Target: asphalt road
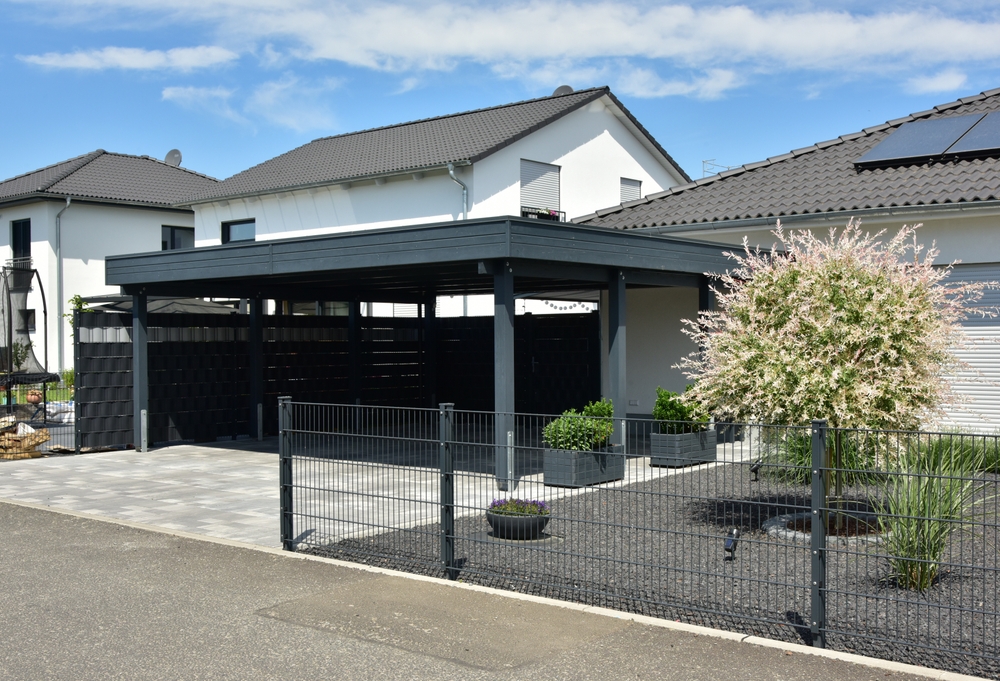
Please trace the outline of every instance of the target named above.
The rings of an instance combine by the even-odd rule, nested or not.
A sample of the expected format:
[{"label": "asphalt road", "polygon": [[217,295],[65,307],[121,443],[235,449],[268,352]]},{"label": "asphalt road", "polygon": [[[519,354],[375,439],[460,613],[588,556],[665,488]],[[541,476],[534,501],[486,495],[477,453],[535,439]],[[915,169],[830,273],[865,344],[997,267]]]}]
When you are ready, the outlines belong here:
[{"label": "asphalt road", "polygon": [[661,627],[454,586],[361,570],[325,562],[149,530],[0,502],[0,680],[69,679],[75,681],[119,679],[606,679],[842,681],[881,680],[901,681],[926,677]]}]

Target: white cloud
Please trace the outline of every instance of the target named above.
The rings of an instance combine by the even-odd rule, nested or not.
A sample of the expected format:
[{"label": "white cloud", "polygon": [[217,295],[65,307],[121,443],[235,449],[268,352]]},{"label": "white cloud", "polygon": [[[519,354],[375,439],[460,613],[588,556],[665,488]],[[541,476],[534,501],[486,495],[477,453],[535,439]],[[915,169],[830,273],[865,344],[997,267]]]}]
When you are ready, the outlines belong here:
[{"label": "white cloud", "polygon": [[[51,6],[92,8],[104,26],[118,14],[124,23],[134,21],[137,14],[167,23],[204,25],[216,34],[221,44],[252,50],[255,46],[272,44],[274,53],[309,61],[332,60],[359,67],[411,75],[422,70],[449,70],[468,62],[487,65],[500,75],[522,77],[534,83],[551,80],[552,71],[562,71],[564,80],[583,87],[606,73],[610,83],[620,74],[623,83],[644,96],[682,95],[709,98],[717,96],[760,73],[818,72],[839,77],[876,74],[904,81],[916,73],[968,69],[974,64],[992,66],[1000,56],[1000,15],[995,11],[964,12],[960,3],[896,2],[873,12],[870,3],[846,0],[834,5],[796,0],[773,0],[756,5],[668,4],[606,0],[536,0],[511,4],[420,2],[377,0],[365,4],[309,0],[161,0],[154,5],[142,0],[47,0]],[[626,76],[615,65],[622,60],[640,62],[644,70]],[[94,52],[41,56],[36,59],[88,59]],[[673,74],[705,74],[692,80]]]},{"label": "white cloud", "polygon": [[718,99],[725,92],[738,86],[740,81],[734,71],[722,69],[711,69],[705,76],[691,80],[664,80],[655,72],[642,68],[635,68],[623,74],[617,82],[617,88],[625,94],[645,98],[652,98],[676,95],[690,95],[700,99]]},{"label": "white cloud", "polygon": [[17,56],[20,60],[45,67],[90,70],[118,69],[139,70],[166,70],[189,71],[228,63],[238,59],[238,54],[225,48],[214,46],[199,46],[184,48],[175,48],[165,51],[118,47],[108,47],[98,50],[80,51],[68,53],[48,53],[40,55]]},{"label": "white cloud", "polygon": [[295,75],[287,74],[278,80],[267,82],[257,86],[244,105],[245,113],[263,118],[273,124],[300,132],[311,130],[328,130],[335,127],[335,119],[323,96],[341,86],[342,81],[331,78],[316,84],[304,83]]},{"label": "white cloud", "polygon": [[931,76],[921,76],[912,78],[907,82],[908,88],[911,92],[920,94],[927,93],[935,93],[954,92],[964,87],[967,81],[966,74],[956,69],[948,69]]},{"label": "white cloud", "polygon": [[230,100],[235,91],[219,87],[212,88],[196,87],[172,86],[163,89],[161,96],[164,101],[170,101],[188,110],[204,112],[243,124],[249,122],[231,107]]}]

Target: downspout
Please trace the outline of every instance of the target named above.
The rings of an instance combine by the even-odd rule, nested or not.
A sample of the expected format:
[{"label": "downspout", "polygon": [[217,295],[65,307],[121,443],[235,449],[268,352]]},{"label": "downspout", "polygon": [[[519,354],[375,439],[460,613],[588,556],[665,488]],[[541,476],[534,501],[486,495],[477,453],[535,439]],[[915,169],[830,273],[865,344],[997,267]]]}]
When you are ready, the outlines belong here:
[{"label": "downspout", "polygon": [[448,171],[451,179],[462,187],[463,191],[463,220],[468,219],[468,190],[467,185],[457,178],[455,172],[455,167],[453,163],[448,163]]},{"label": "downspout", "polygon": [[64,360],[64,328],[65,324],[64,315],[63,268],[63,261],[61,249],[61,215],[69,208],[72,198],[66,195],[66,204],[57,214],[55,220],[55,239],[56,271],[57,330],[57,353],[60,376],[65,369]]}]

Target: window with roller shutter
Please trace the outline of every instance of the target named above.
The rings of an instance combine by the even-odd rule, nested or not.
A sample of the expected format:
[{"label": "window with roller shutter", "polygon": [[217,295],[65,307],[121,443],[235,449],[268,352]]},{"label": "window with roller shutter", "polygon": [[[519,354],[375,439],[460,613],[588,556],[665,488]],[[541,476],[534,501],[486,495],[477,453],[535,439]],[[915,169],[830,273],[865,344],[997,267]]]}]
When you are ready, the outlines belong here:
[{"label": "window with roller shutter", "polygon": [[522,216],[531,218],[555,220],[562,220],[560,209],[560,166],[538,162],[525,159],[520,160],[521,196]]}]

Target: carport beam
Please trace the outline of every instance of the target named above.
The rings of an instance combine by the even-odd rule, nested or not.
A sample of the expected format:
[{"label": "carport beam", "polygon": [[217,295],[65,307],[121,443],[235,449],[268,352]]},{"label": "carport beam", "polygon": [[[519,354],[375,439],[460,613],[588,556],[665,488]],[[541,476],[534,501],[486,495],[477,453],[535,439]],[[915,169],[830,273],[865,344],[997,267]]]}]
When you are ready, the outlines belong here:
[{"label": "carport beam", "polygon": [[147,295],[143,293],[133,295],[132,305],[133,317],[133,331],[132,335],[133,345],[133,440],[136,451],[147,452],[149,443],[148,430],[149,388],[148,363],[148,354]]},{"label": "carport beam", "polygon": [[515,317],[514,278],[512,269],[508,262],[497,262],[494,271],[494,327],[495,397],[494,401],[495,421],[495,471],[498,489],[507,490],[513,479],[513,425],[515,377],[514,372],[514,321]]}]

